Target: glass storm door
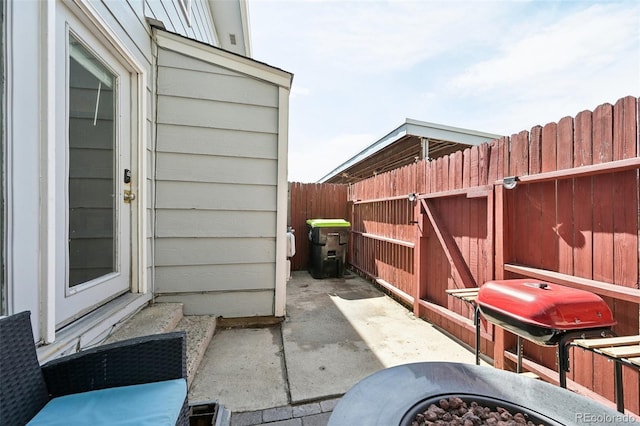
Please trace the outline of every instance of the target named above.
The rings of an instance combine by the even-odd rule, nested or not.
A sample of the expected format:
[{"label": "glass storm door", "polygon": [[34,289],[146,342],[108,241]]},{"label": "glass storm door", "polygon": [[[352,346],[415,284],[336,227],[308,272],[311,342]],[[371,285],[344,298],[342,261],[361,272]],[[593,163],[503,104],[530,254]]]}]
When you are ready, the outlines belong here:
[{"label": "glass storm door", "polygon": [[131,100],[131,75],[113,55],[61,5],[58,21],[58,58],[64,58],[64,63],[59,62],[56,72],[64,75],[57,85],[60,94],[64,93],[65,107],[57,109],[57,122],[64,130],[61,134],[66,145],[64,163],[61,173],[67,172],[60,188],[66,199],[64,210],[65,222],[65,276],[56,292],[56,323],[61,327],[130,289],[130,201],[125,193],[130,187],[131,126],[130,122]]}]

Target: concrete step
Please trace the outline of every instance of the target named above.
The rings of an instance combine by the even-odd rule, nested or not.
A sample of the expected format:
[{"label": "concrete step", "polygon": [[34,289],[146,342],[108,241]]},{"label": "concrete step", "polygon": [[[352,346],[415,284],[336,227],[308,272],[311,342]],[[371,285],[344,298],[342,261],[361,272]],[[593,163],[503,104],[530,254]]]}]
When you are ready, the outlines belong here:
[{"label": "concrete step", "polygon": [[110,336],[104,343],[110,343],[140,336],[169,332],[174,330],[183,317],[183,305],[180,303],[156,303],[145,308],[129,319]]},{"label": "concrete step", "polygon": [[188,385],[190,386],[204,356],[206,350],[215,332],[216,326],[216,318],[213,316],[204,315],[200,316],[184,316],[178,325],[175,330],[185,330],[187,333],[187,359]]},{"label": "concrete step", "polygon": [[207,315],[199,316],[183,316],[183,303],[157,303],[143,309],[138,313],[129,319],[110,336],[104,343],[110,343],[140,336],[163,333],[178,330],[187,332],[187,361],[188,385],[190,386],[202,360],[205,352],[215,332],[216,324],[216,317]]}]

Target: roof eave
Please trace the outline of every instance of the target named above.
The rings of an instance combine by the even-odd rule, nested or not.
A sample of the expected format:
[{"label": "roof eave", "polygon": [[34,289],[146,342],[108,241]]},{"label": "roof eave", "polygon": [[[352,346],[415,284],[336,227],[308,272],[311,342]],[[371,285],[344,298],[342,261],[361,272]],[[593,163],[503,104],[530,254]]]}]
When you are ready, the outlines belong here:
[{"label": "roof eave", "polygon": [[319,184],[327,181],[363,160],[385,148],[407,135],[411,135],[429,139],[451,140],[458,143],[473,146],[499,138],[503,135],[494,134],[467,129],[427,122],[406,118],[405,122],[372,144],[367,147],[351,158],[318,180]]}]

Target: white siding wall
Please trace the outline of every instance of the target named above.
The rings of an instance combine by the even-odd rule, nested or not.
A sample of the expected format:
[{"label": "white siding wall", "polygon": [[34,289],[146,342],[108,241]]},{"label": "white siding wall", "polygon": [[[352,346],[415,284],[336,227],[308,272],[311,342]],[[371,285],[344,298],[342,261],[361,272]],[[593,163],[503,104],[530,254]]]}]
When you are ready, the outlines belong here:
[{"label": "white siding wall", "polygon": [[[60,275],[65,268],[65,242],[63,238],[53,238],[47,226],[51,224],[51,212],[64,202],[64,189],[48,194],[46,177],[48,173],[47,154],[53,152],[64,152],[64,146],[52,136],[52,128],[46,128],[51,113],[52,91],[47,88],[64,69],[54,69],[52,57],[47,58],[47,40],[55,38],[54,29],[56,3],[35,1],[10,1],[5,3],[6,27],[7,142],[5,147],[7,188],[6,198],[7,212],[6,256],[8,303],[9,314],[30,309],[36,338],[49,339],[53,336],[52,313],[55,303],[52,290],[61,280]],[[140,266],[147,270],[145,287],[150,293],[153,289],[153,242],[154,216],[155,119],[155,59],[152,49],[152,34],[145,17],[153,17],[164,22],[168,29],[211,44],[217,44],[214,27],[207,0],[192,0],[191,27],[187,22],[177,0],[74,0],[65,2],[82,20],[92,32],[109,34],[130,54],[144,76],[145,87],[141,88],[144,116],[140,125],[145,126],[144,139],[136,141],[146,154],[146,175],[137,175],[138,170],[134,170],[134,177],[146,198],[146,223],[143,232],[147,256]],[[64,173],[64,167],[59,165],[55,173]],[[56,217],[55,221],[64,223],[64,217]]]},{"label": "white siding wall", "polygon": [[146,16],[153,18],[162,22],[167,30],[211,45],[218,46],[215,33],[215,28],[209,6],[208,0],[192,0],[191,5],[190,20],[188,20],[178,0],[167,1],[153,0],[144,0]]},{"label": "white siding wall", "polygon": [[42,80],[41,66],[43,61],[40,50],[41,35],[36,30],[45,19],[39,2],[10,2],[6,4],[7,46],[7,70],[6,127],[7,191],[6,195],[7,211],[7,251],[5,260],[7,270],[8,314],[30,309],[36,338],[40,335],[41,326],[38,314],[40,310],[40,275],[47,272],[41,270],[40,245],[43,231],[40,227],[41,213],[40,201],[41,191],[39,178],[42,167],[38,160],[41,149],[39,122],[47,120],[43,110],[44,100],[37,83]]},{"label": "white siding wall", "polygon": [[[141,76],[132,114],[142,113],[135,154],[146,158],[133,172],[139,195],[137,202],[145,205],[141,250],[147,252],[140,265],[146,272],[146,280],[133,290],[176,292],[220,291],[235,298],[238,292],[248,292],[247,302],[238,298],[236,305],[246,305],[252,314],[272,314],[275,267],[276,184],[278,149],[278,88],[222,69],[212,70],[206,63],[204,73],[196,67],[176,76],[170,63],[160,64],[165,73],[158,82],[152,32],[146,21],[146,16],[162,21],[168,30],[213,45],[219,45],[208,0],[193,0],[189,23],[177,0],[66,0],[67,4],[85,25],[130,59],[129,64]],[[7,159],[7,252],[6,259],[9,314],[30,309],[36,338],[51,342],[56,337],[54,328],[55,288],[64,279],[66,242],[59,234],[64,225],[65,188],[57,188],[58,173],[65,173],[64,166],[47,160],[64,154],[65,147],[53,131],[64,123],[54,122],[54,100],[62,95],[49,87],[64,70],[55,68],[55,55],[50,51],[54,37],[57,2],[8,1],[6,11]],[[210,72],[214,75],[216,84],[205,84],[206,91],[194,79]],[[160,266],[155,281],[154,258]],[[184,114],[185,102],[194,114]],[[156,84],[162,87],[160,97],[156,96]],[[52,174],[55,189],[47,180]],[[161,179],[156,188],[155,176]],[[172,82],[184,86],[179,90]],[[76,347],[69,337],[68,345]]]},{"label": "white siding wall", "polygon": [[156,254],[155,288],[160,300],[184,302],[187,314],[212,314],[232,317],[274,314],[274,296],[276,277],[276,229],[278,166],[278,86],[216,65],[161,48],[158,54],[158,83],[155,250]]}]

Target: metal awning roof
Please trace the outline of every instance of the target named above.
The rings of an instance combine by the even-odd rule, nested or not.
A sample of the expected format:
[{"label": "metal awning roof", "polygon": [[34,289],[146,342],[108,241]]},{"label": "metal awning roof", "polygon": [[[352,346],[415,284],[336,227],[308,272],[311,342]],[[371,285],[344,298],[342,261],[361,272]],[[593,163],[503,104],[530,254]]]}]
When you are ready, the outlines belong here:
[{"label": "metal awning roof", "polygon": [[410,119],[406,119],[404,123],[321,178],[318,182],[335,183],[352,183],[414,162],[423,158],[434,159],[468,147],[497,139],[502,136],[493,134]]}]

